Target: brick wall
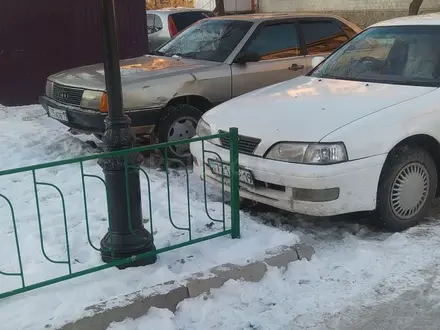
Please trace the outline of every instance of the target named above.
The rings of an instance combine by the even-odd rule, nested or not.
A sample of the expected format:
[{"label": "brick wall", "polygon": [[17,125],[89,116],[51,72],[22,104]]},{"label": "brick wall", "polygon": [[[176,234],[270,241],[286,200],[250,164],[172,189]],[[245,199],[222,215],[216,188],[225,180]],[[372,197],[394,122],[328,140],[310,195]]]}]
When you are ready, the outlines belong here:
[{"label": "brick wall", "polygon": [[[306,12],[323,12],[341,15],[362,27],[365,27],[376,22],[395,17],[404,16],[408,15],[408,10],[411,0],[259,0],[259,10],[262,12],[287,12],[291,11]],[[423,13],[440,11],[440,0],[425,0],[419,12]]]}]

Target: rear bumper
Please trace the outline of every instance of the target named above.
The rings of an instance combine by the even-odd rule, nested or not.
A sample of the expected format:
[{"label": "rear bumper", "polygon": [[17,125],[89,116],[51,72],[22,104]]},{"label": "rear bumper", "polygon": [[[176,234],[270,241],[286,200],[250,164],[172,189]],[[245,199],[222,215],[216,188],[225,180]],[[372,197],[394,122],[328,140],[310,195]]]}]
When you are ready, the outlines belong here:
[{"label": "rear bumper", "polygon": [[[97,111],[76,107],[67,106],[59,103],[45,96],[41,96],[39,101],[49,116],[49,106],[58,110],[66,111],[68,121],[63,121],[53,118],[66,126],[78,131],[86,133],[93,133],[102,134],[105,130],[105,123],[104,121],[108,114],[103,114]],[[137,134],[150,134],[153,130],[156,124],[160,120],[161,109],[154,109],[130,111],[126,111],[126,113],[131,120],[131,125],[135,130]]]}]

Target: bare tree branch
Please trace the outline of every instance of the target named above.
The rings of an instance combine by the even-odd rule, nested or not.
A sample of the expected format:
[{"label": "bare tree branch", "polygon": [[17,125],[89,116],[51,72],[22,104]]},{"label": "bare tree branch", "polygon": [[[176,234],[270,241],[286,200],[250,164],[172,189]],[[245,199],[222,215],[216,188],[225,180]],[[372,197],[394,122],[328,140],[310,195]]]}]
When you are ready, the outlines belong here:
[{"label": "bare tree branch", "polygon": [[218,16],[223,16],[225,15],[225,11],[224,0],[215,0],[216,5],[214,11]]},{"label": "bare tree branch", "polygon": [[423,0],[412,0],[412,1],[409,6],[409,15],[418,15],[420,8],[423,2]]}]

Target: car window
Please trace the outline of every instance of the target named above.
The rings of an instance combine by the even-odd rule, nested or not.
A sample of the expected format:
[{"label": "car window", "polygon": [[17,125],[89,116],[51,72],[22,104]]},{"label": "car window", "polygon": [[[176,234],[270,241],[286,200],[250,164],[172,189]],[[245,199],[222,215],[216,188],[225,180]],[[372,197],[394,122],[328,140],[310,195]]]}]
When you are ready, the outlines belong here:
[{"label": "car window", "polygon": [[307,51],[309,55],[313,55],[326,53],[330,53],[349,39],[341,28],[332,20],[309,20],[311,21],[301,20],[300,25],[307,47]]},{"label": "car window", "polygon": [[399,41],[395,38],[389,37],[379,38],[381,39],[368,37],[361,41],[357,43],[353,43],[347,50],[345,54],[341,57],[341,61],[347,62],[355,60],[360,59],[367,56],[379,60],[383,61],[387,59],[390,54],[391,49],[396,45],[396,41]]},{"label": "car window", "polygon": [[311,74],[313,76],[326,78],[409,85],[426,86],[440,86],[440,47],[438,43],[440,32],[440,26],[419,26],[398,26],[370,28],[359,34],[320,64]]},{"label": "car window", "polygon": [[152,14],[148,14],[146,15],[147,23],[147,29],[148,33],[154,33],[159,31],[162,30],[163,26],[162,20],[161,19],[158,15]]},{"label": "car window", "polygon": [[212,13],[207,12],[203,11],[192,11],[188,12],[185,12],[172,14],[171,16],[178,31],[179,32],[183,30],[194,23],[202,19],[214,16],[214,14]]},{"label": "car window", "polygon": [[342,29],[346,35],[350,38],[354,37],[354,36],[358,33],[346,24],[344,22],[338,21],[339,24]]},{"label": "car window", "polygon": [[218,62],[222,62],[234,51],[238,44],[243,38],[253,24],[252,22],[244,21],[221,19],[223,20],[207,20],[201,21],[191,26],[179,34],[154,52],[158,55],[167,56],[173,56]]},{"label": "car window", "polygon": [[260,60],[265,60],[278,59],[298,56],[300,52],[299,44],[296,30],[295,23],[291,22],[292,23],[286,23],[262,26],[258,29],[256,31],[249,44],[246,46],[245,51],[249,53],[254,53],[260,56]]}]

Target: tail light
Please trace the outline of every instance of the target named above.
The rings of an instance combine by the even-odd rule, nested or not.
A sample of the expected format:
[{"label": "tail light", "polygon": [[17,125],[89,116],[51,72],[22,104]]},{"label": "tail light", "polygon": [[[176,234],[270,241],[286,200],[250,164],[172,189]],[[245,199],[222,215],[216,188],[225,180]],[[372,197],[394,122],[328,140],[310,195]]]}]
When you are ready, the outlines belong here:
[{"label": "tail light", "polygon": [[168,19],[168,24],[170,36],[173,37],[178,33],[178,30],[172,17],[173,16],[169,16]]}]

